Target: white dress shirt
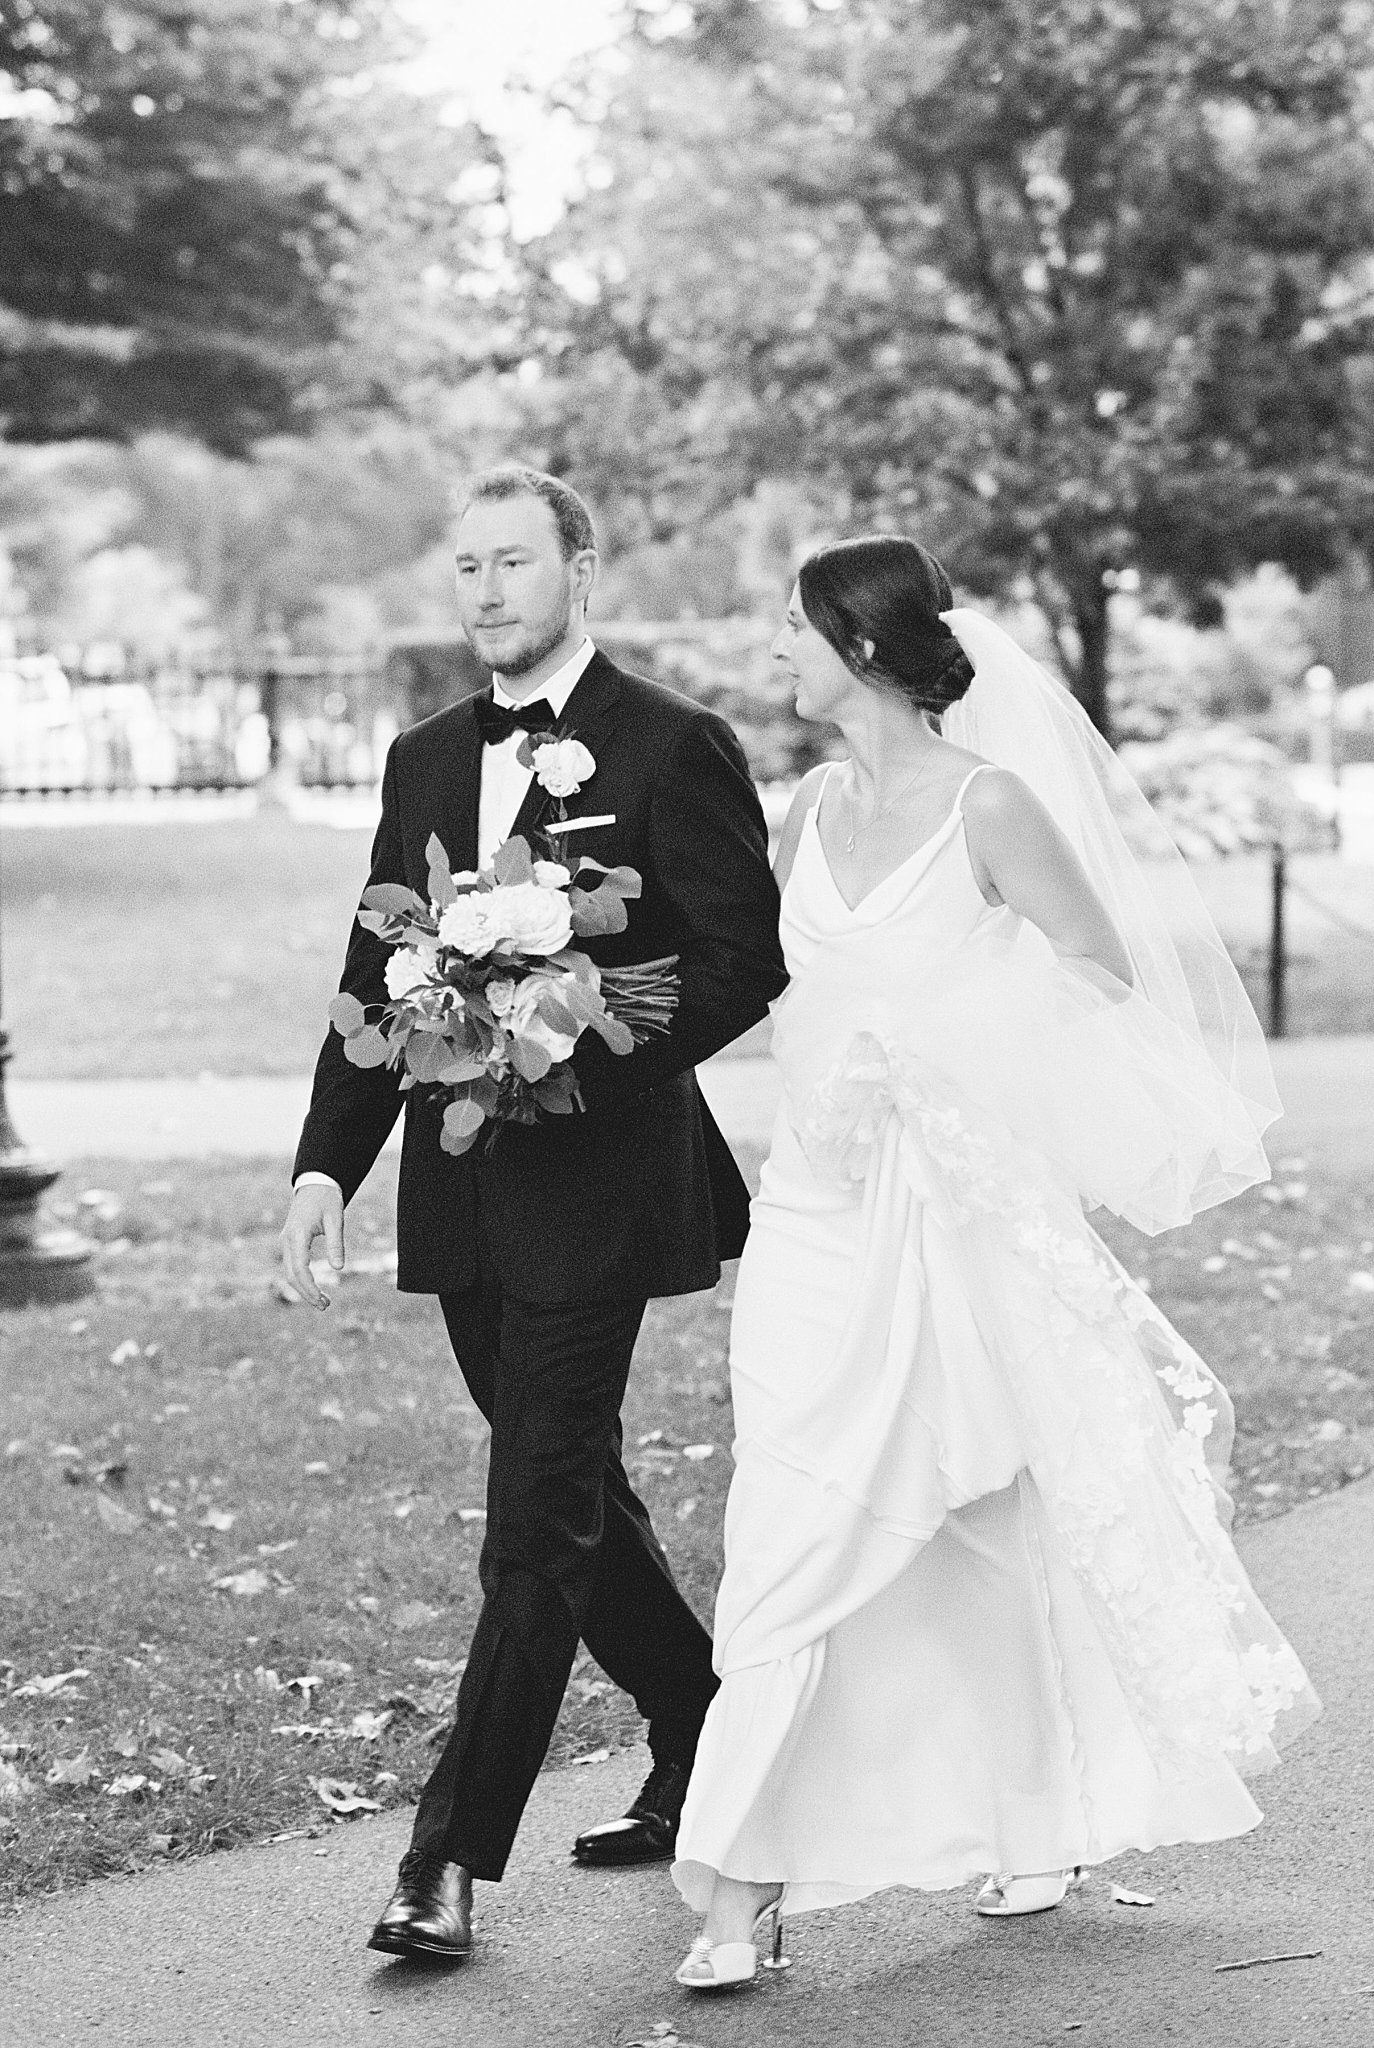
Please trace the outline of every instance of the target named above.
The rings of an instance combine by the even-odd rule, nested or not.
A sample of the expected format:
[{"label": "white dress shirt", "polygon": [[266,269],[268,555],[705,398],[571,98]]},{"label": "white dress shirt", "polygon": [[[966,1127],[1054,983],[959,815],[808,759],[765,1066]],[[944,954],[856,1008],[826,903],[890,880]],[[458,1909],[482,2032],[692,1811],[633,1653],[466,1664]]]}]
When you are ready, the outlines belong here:
[{"label": "white dress shirt", "polygon": [[[517,753],[525,734],[517,729],[506,741],[482,748],[478,833],[478,866],[488,865],[498,848],[508,835],[531,784],[532,771],[519,763]],[[505,708],[516,708],[518,701],[548,701],[560,719],[570,696],[596,651],[592,640],[585,637],[578,650],[543,686],[535,689],[527,700],[516,700],[507,692],[499,675],[494,678],[494,701]]]},{"label": "white dress shirt", "polygon": [[[532,772],[517,760],[518,747],[525,735],[519,728],[501,743],[482,747],[478,829],[478,866],[488,865],[500,844],[506,839],[532,782]],[[497,674],[492,685],[495,703],[514,709],[519,702],[548,700],[556,716],[560,718],[573,691],[596,651],[593,641],[585,637],[576,653],[525,701],[512,698]],[[313,1184],[339,1186],[332,1176],[309,1170],[296,1178],[293,1188]]]}]

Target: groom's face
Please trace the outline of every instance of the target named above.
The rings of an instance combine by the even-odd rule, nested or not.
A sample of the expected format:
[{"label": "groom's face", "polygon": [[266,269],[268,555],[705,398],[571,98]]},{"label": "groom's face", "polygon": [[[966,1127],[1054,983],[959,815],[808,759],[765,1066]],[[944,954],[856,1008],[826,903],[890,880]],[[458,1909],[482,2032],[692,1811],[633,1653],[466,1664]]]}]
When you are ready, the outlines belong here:
[{"label": "groom's face", "polygon": [[551,508],[533,494],[524,493],[505,499],[476,501],[464,513],[458,529],[456,555],[457,604],[463,629],[480,658],[505,677],[520,677],[538,666],[570,633],[591,586],[597,558],[591,551],[566,559]]}]

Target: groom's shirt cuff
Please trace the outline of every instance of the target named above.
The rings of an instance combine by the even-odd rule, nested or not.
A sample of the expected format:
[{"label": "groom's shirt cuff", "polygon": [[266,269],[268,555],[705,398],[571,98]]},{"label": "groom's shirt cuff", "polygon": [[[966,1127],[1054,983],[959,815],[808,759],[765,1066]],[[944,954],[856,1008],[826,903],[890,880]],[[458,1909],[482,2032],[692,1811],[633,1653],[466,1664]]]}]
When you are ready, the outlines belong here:
[{"label": "groom's shirt cuff", "polygon": [[293,1191],[307,1185],[320,1185],[334,1187],[342,1194],[341,1185],[332,1177],[317,1171],[306,1171],[297,1176],[292,1184]]}]

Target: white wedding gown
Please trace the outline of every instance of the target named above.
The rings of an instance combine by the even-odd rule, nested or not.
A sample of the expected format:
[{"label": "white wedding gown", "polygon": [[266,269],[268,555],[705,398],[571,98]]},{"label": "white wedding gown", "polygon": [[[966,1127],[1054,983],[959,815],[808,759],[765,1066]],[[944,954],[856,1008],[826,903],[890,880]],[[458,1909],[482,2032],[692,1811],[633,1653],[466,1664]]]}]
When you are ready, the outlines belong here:
[{"label": "white wedding gown", "polygon": [[716,1876],[787,1884],[785,1913],[834,1905],[892,1885],[941,1890],[987,1874],[1097,1864],[1127,1849],[1236,1836],[1261,1819],[1243,1779],[1320,1710],[1296,1656],[1257,1602],[1225,1532],[1230,1409],[1216,1381],[1109,1253],[1083,1216],[1084,1200],[1134,1214],[1173,1172],[1166,1129],[1192,1128],[1219,1155],[1230,1141],[1217,1089],[1141,998],[1115,999],[1056,961],[1039,935],[980,895],[964,841],[961,791],[943,828],[852,910],[833,881],[811,811],[783,899],[783,937],[794,985],[780,1007],[775,1044],[787,1086],[737,1282],[730,1358],[737,1438],[714,1641],[722,1685],[706,1719],[679,1833],[674,1882],[702,1912]]}]

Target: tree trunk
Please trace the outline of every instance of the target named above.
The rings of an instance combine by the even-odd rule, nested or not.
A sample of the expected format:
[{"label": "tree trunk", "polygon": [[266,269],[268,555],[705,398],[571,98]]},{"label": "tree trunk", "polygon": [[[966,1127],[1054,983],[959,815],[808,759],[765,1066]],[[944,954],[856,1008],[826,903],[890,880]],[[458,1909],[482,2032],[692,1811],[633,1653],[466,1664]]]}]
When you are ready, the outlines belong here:
[{"label": "tree trunk", "polygon": [[1073,691],[1103,737],[1112,744],[1112,725],[1108,691],[1108,659],[1110,639],[1109,593],[1099,573],[1079,583],[1073,593],[1073,617],[1080,648]]}]

